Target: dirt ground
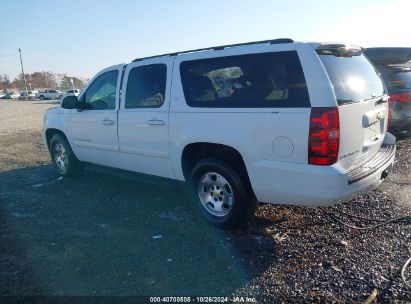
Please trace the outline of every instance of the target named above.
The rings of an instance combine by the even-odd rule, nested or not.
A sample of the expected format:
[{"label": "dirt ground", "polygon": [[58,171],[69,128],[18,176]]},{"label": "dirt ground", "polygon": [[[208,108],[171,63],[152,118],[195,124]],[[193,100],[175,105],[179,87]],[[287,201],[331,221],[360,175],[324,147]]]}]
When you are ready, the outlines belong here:
[{"label": "dirt ground", "polygon": [[[401,267],[411,254],[411,230],[409,222],[392,223],[375,229],[361,230],[346,228],[317,208],[264,205],[260,207],[254,220],[244,229],[234,232],[223,232],[210,227],[199,216],[196,206],[192,206],[182,186],[178,184],[137,181],[103,173],[90,169],[77,179],[62,179],[52,167],[48,154],[41,141],[42,116],[46,108],[58,105],[51,102],[0,101],[0,295],[104,295],[131,296],[138,295],[219,296],[244,295],[255,297],[260,303],[346,303],[363,302],[376,288],[378,303],[411,303],[411,292],[400,279]],[[377,190],[324,211],[337,215],[350,224],[368,226],[379,222],[353,218],[337,213],[343,211],[354,215],[381,220],[411,214],[411,178],[410,174],[411,139],[398,141],[397,161],[393,172]]]}]

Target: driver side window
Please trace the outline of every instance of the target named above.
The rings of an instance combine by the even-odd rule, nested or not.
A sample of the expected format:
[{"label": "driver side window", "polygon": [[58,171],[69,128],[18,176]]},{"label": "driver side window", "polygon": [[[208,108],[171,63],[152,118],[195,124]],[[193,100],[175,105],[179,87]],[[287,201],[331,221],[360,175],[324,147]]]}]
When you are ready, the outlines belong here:
[{"label": "driver side window", "polygon": [[86,105],[86,109],[91,110],[104,110],[115,109],[118,74],[118,70],[113,70],[102,74],[96,78],[83,95],[82,100]]}]

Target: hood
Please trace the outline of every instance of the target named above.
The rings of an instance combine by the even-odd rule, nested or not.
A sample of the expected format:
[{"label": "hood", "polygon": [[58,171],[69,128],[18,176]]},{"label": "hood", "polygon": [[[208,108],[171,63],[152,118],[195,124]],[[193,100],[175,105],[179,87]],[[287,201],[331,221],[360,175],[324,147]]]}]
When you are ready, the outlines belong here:
[{"label": "hood", "polygon": [[57,105],[59,106],[52,107],[47,110],[46,109],[46,114],[58,114],[62,113],[62,109],[61,106]]}]

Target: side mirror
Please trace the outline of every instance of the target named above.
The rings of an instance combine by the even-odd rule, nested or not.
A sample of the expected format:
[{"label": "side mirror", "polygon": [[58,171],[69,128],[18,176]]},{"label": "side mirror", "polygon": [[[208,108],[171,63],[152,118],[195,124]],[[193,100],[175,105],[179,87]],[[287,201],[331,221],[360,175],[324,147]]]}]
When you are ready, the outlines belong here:
[{"label": "side mirror", "polygon": [[79,103],[78,98],[75,96],[67,96],[63,98],[62,102],[61,107],[65,109],[74,109],[78,107]]}]

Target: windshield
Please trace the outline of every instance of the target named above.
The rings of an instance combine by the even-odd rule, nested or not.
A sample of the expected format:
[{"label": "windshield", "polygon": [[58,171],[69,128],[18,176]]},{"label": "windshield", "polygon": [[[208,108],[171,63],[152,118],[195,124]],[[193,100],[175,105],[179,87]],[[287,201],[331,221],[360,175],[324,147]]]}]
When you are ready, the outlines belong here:
[{"label": "windshield", "polygon": [[319,55],[320,58],[328,74],[336,95],[337,101],[339,105],[358,102],[380,96],[384,94],[384,89],[383,84],[374,67],[363,54],[350,57],[339,57],[332,55]]}]

